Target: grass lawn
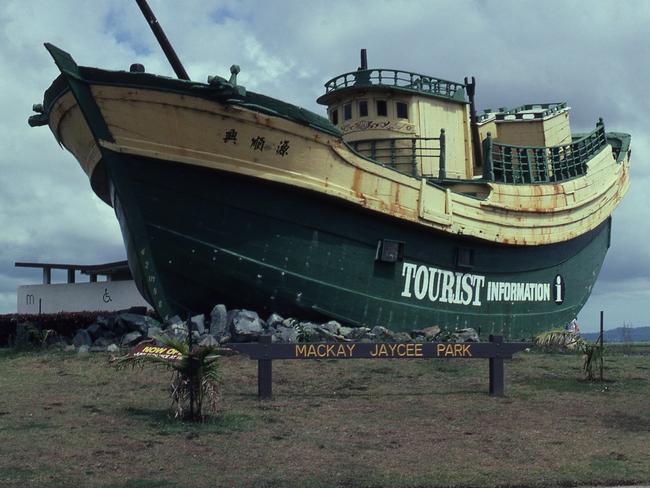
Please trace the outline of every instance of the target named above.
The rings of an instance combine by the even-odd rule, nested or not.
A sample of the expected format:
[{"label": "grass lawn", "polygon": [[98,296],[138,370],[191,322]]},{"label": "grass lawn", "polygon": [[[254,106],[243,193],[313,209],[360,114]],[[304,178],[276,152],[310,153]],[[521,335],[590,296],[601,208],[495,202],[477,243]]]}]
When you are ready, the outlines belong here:
[{"label": "grass lawn", "polygon": [[577,355],[522,353],[506,363],[506,398],[488,397],[488,360],[339,360],[274,362],[274,400],[261,402],[256,398],[256,363],[241,356],[223,357],[222,369],[224,381],[220,415],[202,424],[190,425],[173,421],[167,392],[170,373],[160,368],[114,371],[103,353],[83,357],[55,352],[20,353],[0,348],[0,486],[18,487],[31,486],[154,487],[209,486],[307,487],[566,486],[650,482],[650,355],[612,353],[606,356],[606,384],[582,382],[581,361]]}]

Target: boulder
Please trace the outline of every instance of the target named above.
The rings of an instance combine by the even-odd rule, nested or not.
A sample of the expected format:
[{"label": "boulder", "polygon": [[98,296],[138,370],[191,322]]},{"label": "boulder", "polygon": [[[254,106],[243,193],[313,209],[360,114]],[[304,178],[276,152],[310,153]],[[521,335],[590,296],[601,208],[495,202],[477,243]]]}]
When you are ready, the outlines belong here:
[{"label": "boulder", "polygon": [[175,338],[179,340],[186,340],[187,338],[188,331],[185,323],[181,322],[174,322],[167,328],[166,333],[169,336]]},{"label": "boulder", "polygon": [[293,318],[287,318],[282,321],[282,325],[283,325],[286,327],[293,327],[295,328],[299,323],[299,321]]},{"label": "boulder", "polygon": [[348,339],[352,338],[353,331],[355,330],[354,328],[343,326],[341,326],[339,330],[339,334]]},{"label": "boulder", "polygon": [[413,337],[412,339],[411,335],[406,332],[395,332],[393,338],[395,342],[413,342]]},{"label": "boulder", "polygon": [[158,336],[162,335],[163,332],[161,328],[157,326],[152,326],[148,328],[146,335],[147,338],[154,338]]},{"label": "boulder", "polygon": [[103,337],[99,337],[93,342],[92,347],[96,347],[105,348],[116,341],[115,340],[114,338]]},{"label": "boulder", "polygon": [[84,356],[89,354],[90,346],[86,345],[81,345],[78,349],[78,353],[79,355]]},{"label": "boulder", "polygon": [[122,335],[127,332],[125,324],[120,321],[116,319],[117,315],[108,315],[104,316],[98,316],[94,322],[101,328],[102,334],[107,332],[114,334],[118,336]]},{"label": "boulder", "polygon": [[201,335],[205,334],[206,330],[205,325],[205,316],[202,314],[191,317],[191,321],[193,329],[194,330],[196,331]]},{"label": "boulder", "polygon": [[216,337],[220,337],[228,332],[228,314],[226,308],[223,304],[217,304],[212,310],[210,314],[210,318],[209,333]]},{"label": "boulder", "polygon": [[376,326],[370,331],[376,338],[377,342],[395,342],[395,333],[391,331],[385,327],[381,326]]},{"label": "boulder", "polygon": [[97,323],[94,323],[90,325],[85,329],[95,341],[101,334],[103,330],[102,326]]},{"label": "boulder", "polygon": [[118,321],[122,323],[127,331],[137,331],[144,335],[147,334],[148,328],[152,326],[158,326],[162,325],[156,320],[149,316],[130,313],[122,313],[118,315]]},{"label": "boulder", "polygon": [[279,315],[275,313],[272,313],[268,318],[266,321],[266,324],[268,328],[275,328],[283,324],[284,318]]},{"label": "boulder", "polygon": [[230,326],[230,330],[235,340],[244,342],[257,340],[264,331],[264,325],[256,312],[245,310],[240,310],[232,315],[232,321]]},{"label": "boulder", "polygon": [[174,326],[181,326],[185,327],[185,321],[182,320],[178,315],[174,315],[166,320],[165,323],[162,328],[164,329],[168,329],[173,327]]},{"label": "boulder", "polygon": [[232,341],[232,334],[231,336],[230,332],[227,332],[222,335],[216,338],[218,339],[219,344],[224,344]]},{"label": "boulder", "polygon": [[352,328],[351,332],[346,336],[347,338],[355,340],[360,339],[366,335],[366,334],[370,333],[371,329],[366,327],[354,327],[356,328]]},{"label": "boulder", "polygon": [[78,347],[85,346],[89,347],[93,343],[92,339],[90,335],[87,331],[83,329],[79,329],[76,333],[73,338],[73,342],[74,346]]},{"label": "boulder", "polygon": [[[296,338],[296,342],[313,342],[325,340],[324,334],[328,334],[316,324],[309,322],[289,322],[285,321],[283,324],[289,323],[290,324],[294,324],[293,328],[295,329],[297,335]],[[288,324],[284,327],[291,328]]]},{"label": "boulder", "polygon": [[333,320],[331,321],[330,321],[320,325],[320,328],[325,330],[330,333],[334,335],[339,335],[340,333],[341,324],[338,322]]},{"label": "boulder", "polygon": [[119,352],[119,347],[114,343],[107,346],[106,351],[110,353],[115,353]]},{"label": "boulder", "polygon": [[211,335],[207,335],[199,342],[199,346],[206,347],[217,347],[219,344],[218,340],[213,336]]},{"label": "boulder", "polygon": [[143,336],[142,335],[139,331],[134,331],[126,334],[122,337],[121,341],[121,345],[124,346],[131,346],[137,344],[141,340]]},{"label": "boulder", "polygon": [[411,332],[413,337],[423,337],[427,341],[432,341],[441,331],[440,327],[436,326],[432,326],[420,329]]},{"label": "boulder", "polygon": [[289,343],[293,343],[298,342],[298,333],[296,329],[292,327],[286,327],[283,325],[279,325],[274,331],[272,337],[272,342]]},{"label": "boulder", "polygon": [[48,346],[61,347],[61,348],[67,345],[68,341],[65,336],[60,335],[57,331],[53,330],[48,330],[44,332],[43,343]]},{"label": "boulder", "polygon": [[318,340],[322,340],[330,342],[334,341],[335,342],[339,342],[348,341],[350,340],[341,335],[337,333],[332,333],[330,328],[325,328],[321,325],[316,327],[316,331],[318,336]]},{"label": "boulder", "polygon": [[480,342],[480,338],[477,332],[472,328],[466,328],[462,329],[456,329],[452,334],[451,332],[450,342],[454,342],[458,343],[465,342]]}]

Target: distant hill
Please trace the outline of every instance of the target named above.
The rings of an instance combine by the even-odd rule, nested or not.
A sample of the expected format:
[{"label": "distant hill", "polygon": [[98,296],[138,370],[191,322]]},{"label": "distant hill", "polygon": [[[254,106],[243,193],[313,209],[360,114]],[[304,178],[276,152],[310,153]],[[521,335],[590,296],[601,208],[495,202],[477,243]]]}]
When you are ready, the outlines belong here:
[{"label": "distant hill", "polygon": [[[604,331],[604,342],[608,342],[612,343],[619,342],[629,342],[650,341],[650,327],[619,327],[614,329]],[[580,336],[587,340],[594,341],[598,338],[599,333],[582,333]]]}]

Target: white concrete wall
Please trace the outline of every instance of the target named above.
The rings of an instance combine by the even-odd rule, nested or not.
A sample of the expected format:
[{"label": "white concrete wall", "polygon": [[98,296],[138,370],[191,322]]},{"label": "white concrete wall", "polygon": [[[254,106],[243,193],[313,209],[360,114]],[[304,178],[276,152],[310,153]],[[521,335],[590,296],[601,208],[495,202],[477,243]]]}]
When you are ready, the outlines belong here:
[{"label": "white concrete wall", "polygon": [[28,285],[17,287],[17,313],[35,314],[39,313],[39,301],[41,313],[48,313],[84,311],[113,311],[125,309],[134,306],[145,306],[152,308],[141,296],[132,280],[126,281],[110,281],[91,283],[57,284],[43,285]]}]

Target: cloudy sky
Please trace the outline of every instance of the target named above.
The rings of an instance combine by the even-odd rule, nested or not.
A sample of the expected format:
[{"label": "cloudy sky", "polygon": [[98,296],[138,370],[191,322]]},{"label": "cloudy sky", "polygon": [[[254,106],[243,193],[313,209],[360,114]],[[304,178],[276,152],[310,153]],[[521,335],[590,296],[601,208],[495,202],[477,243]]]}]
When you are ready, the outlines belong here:
[{"label": "cloudy sky", "polygon": [[[632,186],[625,200],[615,212],[612,245],[592,297],[579,317],[583,330],[596,330],[599,310],[605,310],[607,327],[649,325],[650,291],[650,169],[650,136],[646,119],[650,111],[650,2],[644,1],[432,1],[293,1],[149,0],[152,7],[192,79],[204,81],[210,75],[227,76],[230,64],[237,63],[242,69],[239,80],[245,87],[324,113],[314,100],[323,92],[323,83],[337,74],[357,69],[359,48],[368,48],[369,66],[406,69],[460,82],[467,74],[477,77],[477,108],[516,106],[526,103],[567,101],[572,108],[571,119],[574,132],[592,130],[598,117],[604,117],[606,129],[633,134]],[[93,2],[78,0],[2,0],[0,22],[0,313],[16,312],[16,286],[40,282],[40,271],[13,267],[16,261],[66,262],[96,264],[125,258],[119,227],[111,210],[94,195],[84,174],[70,154],[59,148],[48,128],[29,128],[26,122],[33,104],[42,101],[42,94],[58,72],[42,44],[48,41],[71,53],[80,65],[126,70],[133,61],[145,64],[147,71],[174,76],[133,0]]]}]

